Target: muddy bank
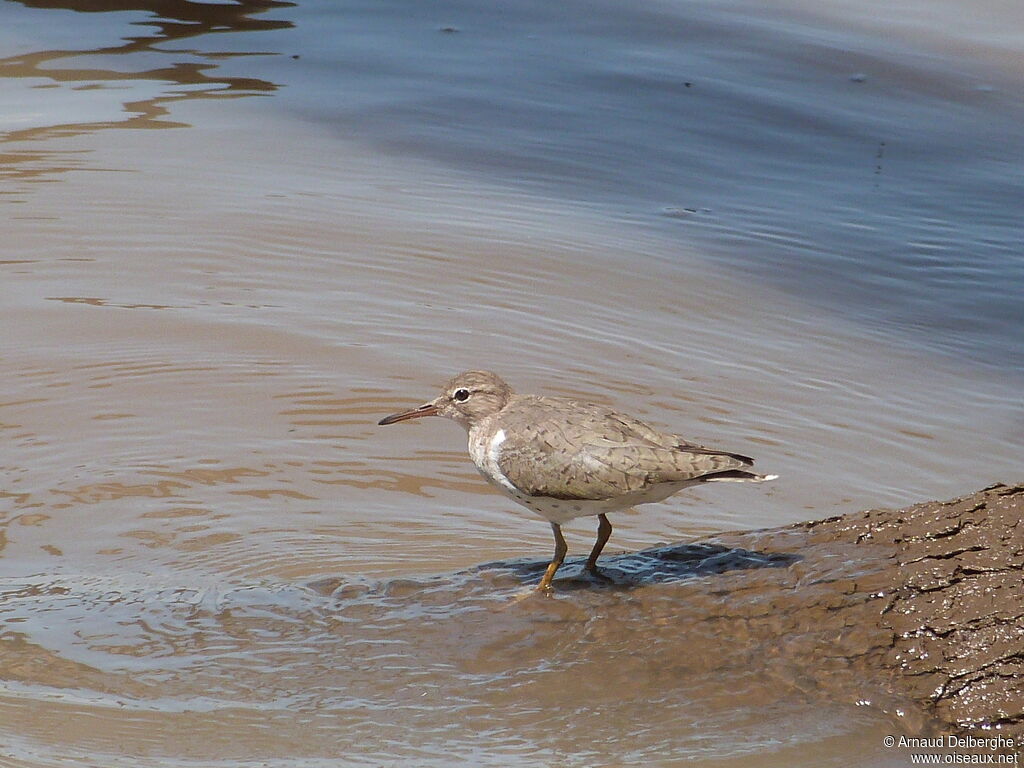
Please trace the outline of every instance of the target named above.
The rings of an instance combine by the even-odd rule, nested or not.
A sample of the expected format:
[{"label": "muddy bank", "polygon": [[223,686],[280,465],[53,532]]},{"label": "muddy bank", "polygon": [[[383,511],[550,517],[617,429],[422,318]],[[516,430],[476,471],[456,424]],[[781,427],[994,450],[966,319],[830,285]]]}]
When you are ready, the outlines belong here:
[{"label": "muddy bank", "polygon": [[[547,560],[490,563],[454,576],[344,586],[330,580],[311,586],[333,599],[339,620],[380,623],[391,612],[435,618],[419,624],[407,650],[420,668],[436,666],[475,675],[495,673],[539,678],[513,692],[492,694],[491,706],[576,712],[582,729],[597,728],[610,717],[629,717],[658,691],[659,706],[674,712],[668,723],[706,711],[748,712],[751,722],[736,730],[737,737],[786,706],[807,712],[845,706],[885,714],[890,733],[932,738],[949,734],[1009,737],[1018,751],[1024,738],[1024,533],[1020,521],[1024,505],[1024,485],[997,485],[956,500],[924,503],[900,510],[872,510],[770,530],[725,534],[703,542],[660,547],[601,559],[611,582],[593,580],[582,569],[583,557],[570,558],[555,582],[556,598],[510,598],[539,579]],[[868,737],[862,747],[868,751],[881,747],[882,735]],[[793,729],[783,718],[776,734]],[[897,748],[888,759],[907,757]]]},{"label": "muddy bank", "polygon": [[[650,619],[644,628],[630,621],[634,633],[651,635],[648,647],[657,656],[672,652],[656,640],[675,630],[691,664],[711,668],[730,657],[729,666],[740,661],[739,648],[747,649],[751,671],[766,670],[805,692],[884,709],[910,734],[1008,735],[1019,751],[1024,734],[1024,485],[998,485],[954,500],[925,502],[900,510],[877,509],[769,530],[723,535],[704,543],[661,548],[609,558],[608,571],[617,587],[644,603]],[[579,596],[599,586],[571,573],[559,586]],[[536,577],[543,565],[523,566],[523,579]],[[716,638],[714,646],[693,649],[691,640]],[[649,663],[677,668],[670,659],[652,658]],[[661,587],[670,584],[676,589],[670,600]]]},{"label": "muddy bank", "polygon": [[830,583],[834,601],[809,606],[815,619],[834,634],[836,648],[843,648],[851,663],[861,663],[883,676],[887,690],[915,701],[946,732],[980,729],[1012,736],[1019,749],[1024,733],[1024,485],[999,485],[947,502],[926,502],[901,510],[875,510],[794,526],[775,535],[781,545],[791,536],[806,538],[804,555],[809,559],[823,548],[835,550],[828,556],[857,559],[866,566],[862,573]]}]

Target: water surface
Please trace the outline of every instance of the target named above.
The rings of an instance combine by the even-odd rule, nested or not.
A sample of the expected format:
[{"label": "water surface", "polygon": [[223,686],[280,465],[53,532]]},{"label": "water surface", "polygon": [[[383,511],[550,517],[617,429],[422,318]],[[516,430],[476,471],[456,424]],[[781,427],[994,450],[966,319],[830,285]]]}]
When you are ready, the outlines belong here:
[{"label": "water surface", "polygon": [[[1022,441],[1021,74],[1014,5],[972,5],[971,23],[948,24],[963,7],[946,2],[932,19],[909,2],[888,21],[871,6],[719,3],[517,3],[502,5],[394,3],[130,3],[98,13],[92,3],[10,2],[0,6],[0,207],[6,238],[0,261],[0,462],[6,664],[1,692],[11,764],[179,765],[332,764],[614,765],[640,760],[669,765],[695,757],[715,765],[903,765],[880,741],[895,725],[889,709],[821,699],[791,668],[767,666],[763,641],[737,642],[668,675],[644,665],[628,639],[649,617],[631,610],[633,595],[575,589],[545,604],[511,602],[532,575],[489,577],[477,564],[549,555],[549,527],[492,493],[467,462],[461,429],[439,421],[377,429],[378,417],[427,398],[456,370],[491,366],[519,389],[608,401],[695,440],[751,454],[782,479],[772,486],[702,489],[618,518],[608,553],[958,493],[1017,476]],[[566,530],[572,554],[588,552],[595,526],[581,520]],[[657,605],[685,598],[679,587],[650,584]],[[693,648],[673,633],[650,658]],[[694,627],[694,643],[716,647],[710,628]],[[351,586],[353,594],[315,588],[323,578]]]}]

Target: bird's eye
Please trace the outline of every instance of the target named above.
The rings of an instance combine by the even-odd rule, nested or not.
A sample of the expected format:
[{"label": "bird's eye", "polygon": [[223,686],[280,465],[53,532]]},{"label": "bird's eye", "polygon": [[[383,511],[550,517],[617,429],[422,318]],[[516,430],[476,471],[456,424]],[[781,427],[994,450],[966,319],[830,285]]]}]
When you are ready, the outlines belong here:
[{"label": "bird's eye", "polygon": [[469,398],[470,394],[469,390],[463,388],[455,390],[452,396],[455,401],[462,402],[466,401]]}]

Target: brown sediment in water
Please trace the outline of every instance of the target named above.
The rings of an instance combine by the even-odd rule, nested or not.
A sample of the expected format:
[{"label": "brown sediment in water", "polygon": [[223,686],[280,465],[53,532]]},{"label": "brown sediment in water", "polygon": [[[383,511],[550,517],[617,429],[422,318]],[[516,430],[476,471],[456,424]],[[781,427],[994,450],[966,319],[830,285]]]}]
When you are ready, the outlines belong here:
[{"label": "brown sediment in water", "polygon": [[[179,755],[181,732],[195,732],[196,759],[248,762],[333,754],[340,743],[372,765],[393,762],[396,755],[440,755],[435,766],[482,743],[487,765],[534,765],[536,751],[573,756],[568,765],[659,765],[701,749],[720,766],[749,766],[751,749],[768,756],[766,765],[819,765],[836,760],[815,758],[822,731],[842,741],[826,750],[858,765],[897,765],[909,752],[880,751],[885,735],[933,736],[950,733],[1024,740],[1021,596],[1023,485],[991,487],[963,499],[867,512],[601,558],[610,583],[580,574],[585,557],[574,557],[559,573],[554,600],[531,592],[547,563],[543,556],[428,577],[373,580],[343,575],[303,585],[280,579],[179,583],[158,575],[48,573],[7,579],[3,605],[10,632],[0,640],[3,679],[13,687],[2,701],[9,733],[27,734],[28,749],[84,755],[82,763],[114,765],[118,756],[144,752]],[[704,740],[709,726],[731,742],[709,751]],[[48,709],[34,705],[44,696],[70,691]],[[522,761],[505,756],[529,737]],[[70,735],[55,723],[89,723]],[[221,552],[241,549],[235,538]]]},{"label": "brown sediment in water", "polygon": [[[555,583],[556,595],[509,602],[506,591],[537,582],[545,560],[495,563],[428,583],[400,579],[372,586],[340,586],[331,579],[311,586],[334,595],[341,616],[375,602],[452,605],[452,619],[432,630],[421,625],[415,643],[418,662],[436,661],[471,675],[509,664],[513,648],[516,666],[557,662],[572,679],[567,701],[587,700],[599,712],[650,700],[652,690],[661,691],[662,706],[676,705],[673,695],[699,703],[702,710],[769,712],[782,701],[820,702],[820,706],[854,703],[892,715],[891,730],[919,737],[969,736],[991,740],[979,748],[991,752],[994,735],[1002,738],[999,752],[1020,751],[1024,736],[1024,531],[1024,485],[997,485],[949,502],[930,501],[901,509],[876,509],[768,530],[723,534],[702,542],[666,546],[601,558],[606,580],[597,580],[580,569],[581,558],[573,558]],[[490,594],[498,601],[479,620],[464,612]],[[540,704],[555,695],[534,692]],[[495,693],[492,705],[503,705],[503,693]],[[448,649],[456,636],[458,653]]]},{"label": "brown sediment in water", "polygon": [[[873,704],[898,715],[909,732],[1008,736],[1020,752],[1024,733],[1024,485],[998,484],[959,499],[925,502],[902,509],[875,509],[776,529],[721,535],[708,542],[664,548],[612,558],[607,571],[619,588],[644,583],[651,588],[632,593],[649,613],[649,644],[637,622],[631,622],[634,644],[659,654],[687,655],[690,666],[713,666],[737,648],[759,649],[748,661],[752,669],[767,668],[806,693]],[[722,640],[712,648],[692,647],[694,635]],[[679,645],[658,644],[654,638],[678,630]],[[563,581],[563,590],[583,583],[582,577]],[[673,669],[672,658],[646,660]],[[665,601],[667,582],[673,582],[673,599]]]}]

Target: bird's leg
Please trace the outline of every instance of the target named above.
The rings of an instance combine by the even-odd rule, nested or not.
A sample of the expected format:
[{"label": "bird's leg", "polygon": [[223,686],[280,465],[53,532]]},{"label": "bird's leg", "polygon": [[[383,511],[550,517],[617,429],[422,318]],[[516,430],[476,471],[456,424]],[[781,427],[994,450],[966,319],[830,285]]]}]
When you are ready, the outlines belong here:
[{"label": "bird's leg", "polygon": [[562,534],[560,526],[552,521],[551,525],[555,540],[555,549],[554,556],[548,567],[536,590],[545,593],[551,592],[551,582],[554,575],[563,562],[567,551],[567,546]]},{"label": "bird's leg", "polygon": [[596,576],[602,576],[597,567],[597,560],[609,538],[612,532],[612,526],[605,514],[599,514],[599,525],[597,539],[588,559],[585,567],[587,571]]}]

